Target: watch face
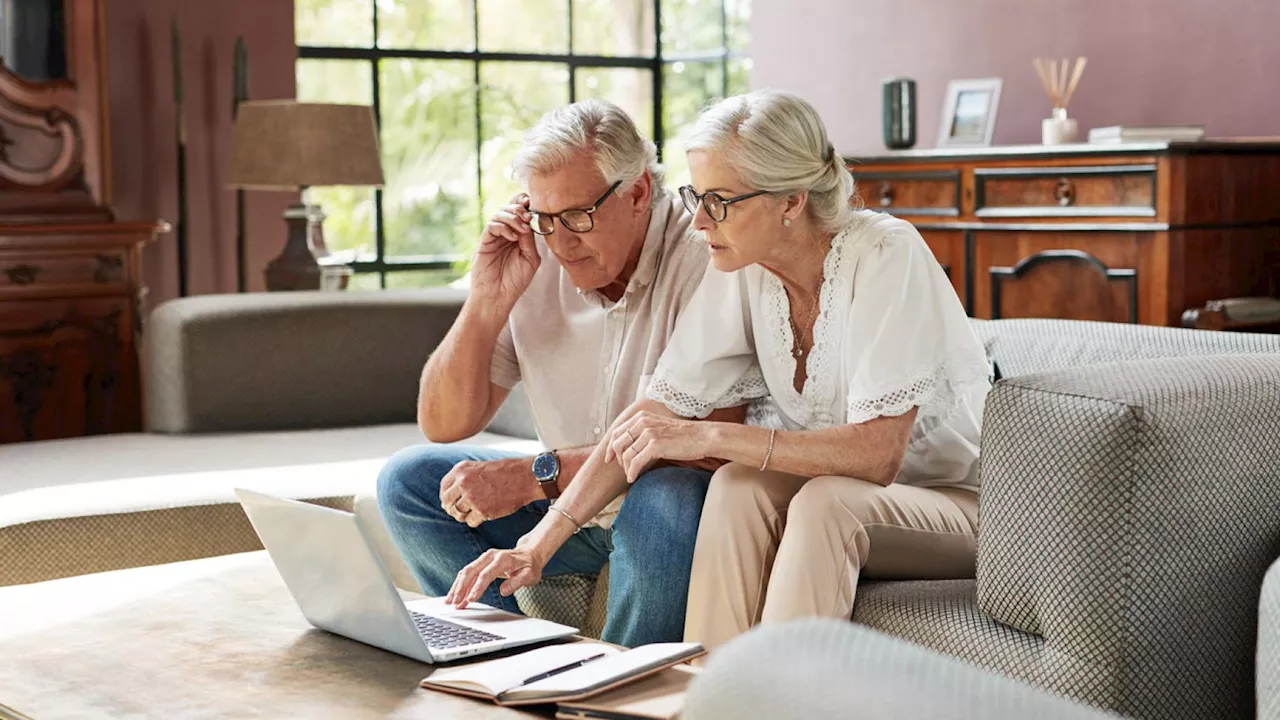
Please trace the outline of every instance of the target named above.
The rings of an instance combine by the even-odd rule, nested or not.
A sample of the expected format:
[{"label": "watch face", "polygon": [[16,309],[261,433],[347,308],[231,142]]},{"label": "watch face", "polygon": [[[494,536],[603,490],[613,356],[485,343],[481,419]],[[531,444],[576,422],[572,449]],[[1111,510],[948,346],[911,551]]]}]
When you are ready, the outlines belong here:
[{"label": "watch face", "polygon": [[559,464],[557,459],[553,454],[545,453],[538,456],[534,459],[532,469],[535,479],[541,482],[546,482],[556,478],[559,470]]}]

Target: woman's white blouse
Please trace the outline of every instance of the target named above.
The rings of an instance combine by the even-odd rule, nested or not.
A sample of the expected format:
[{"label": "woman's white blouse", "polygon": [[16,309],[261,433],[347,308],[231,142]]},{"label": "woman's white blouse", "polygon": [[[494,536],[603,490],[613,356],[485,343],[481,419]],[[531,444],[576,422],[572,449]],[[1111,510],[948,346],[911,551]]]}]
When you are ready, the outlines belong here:
[{"label": "woman's white blouse", "polygon": [[684,417],[704,417],[714,409],[752,403],[751,422],[782,430],[814,430],[903,414],[919,406],[905,460],[897,482],[921,486],[954,485],[976,489],[980,426],[985,397],[990,387],[990,365],[948,278],[915,228],[903,220],[864,210],[834,240],[823,267],[823,279],[803,393],[794,390],[795,363],[788,296],[778,278],[757,264],[729,274],[710,268],[680,318],[649,385],[647,395]]}]

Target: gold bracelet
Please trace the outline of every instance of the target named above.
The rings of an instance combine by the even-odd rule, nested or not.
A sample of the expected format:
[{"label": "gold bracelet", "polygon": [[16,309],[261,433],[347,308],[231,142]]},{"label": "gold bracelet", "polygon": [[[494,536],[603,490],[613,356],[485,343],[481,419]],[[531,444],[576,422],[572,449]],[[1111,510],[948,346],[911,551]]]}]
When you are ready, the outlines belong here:
[{"label": "gold bracelet", "polygon": [[766,470],[774,448],[776,433],[776,429],[771,429],[770,433],[768,446],[764,460],[760,468],[762,472]]},{"label": "gold bracelet", "polygon": [[582,525],[575,520],[569,513],[553,504],[549,505],[549,509],[554,511],[562,515],[570,521],[575,527],[574,534],[578,534],[582,527]]}]

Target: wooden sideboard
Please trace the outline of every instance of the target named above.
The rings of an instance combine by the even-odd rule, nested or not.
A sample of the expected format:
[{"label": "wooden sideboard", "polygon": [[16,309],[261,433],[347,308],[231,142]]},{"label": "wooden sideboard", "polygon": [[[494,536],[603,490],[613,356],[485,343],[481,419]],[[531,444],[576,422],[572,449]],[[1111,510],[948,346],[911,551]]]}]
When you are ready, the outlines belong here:
[{"label": "wooden sideboard", "polygon": [[22,31],[13,47],[19,56],[0,60],[0,443],[139,430],[142,425],[138,348],[142,325],[141,249],[168,228],[163,222],[117,222],[110,208],[108,135],[105,93],[102,0],[28,0],[13,15],[0,15],[0,30],[21,13]]},{"label": "wooden sideboard", "polygon": [[847,158],[864,206],[898,215],[916,225],[951,279],[969,314],[980,319],[1046,317],[1177,326],[1183,312],[1215,299],[1280,293],[1280,142],[1210,142],[1131,145],[1016,146],[999,148],[920,150]]}]

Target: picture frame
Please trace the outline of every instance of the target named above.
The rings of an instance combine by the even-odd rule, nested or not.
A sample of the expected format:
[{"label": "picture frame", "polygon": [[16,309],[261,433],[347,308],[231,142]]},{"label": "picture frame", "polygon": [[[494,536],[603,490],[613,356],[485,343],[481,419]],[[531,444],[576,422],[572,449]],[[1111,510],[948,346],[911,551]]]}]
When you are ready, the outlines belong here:
[{"label": "picture frame", "polygon": [[982,79],[952,80],[948,84],[939,132],[938,147],[978,147],[991,145],[997,117],[1003,80],[996,78]]}]

